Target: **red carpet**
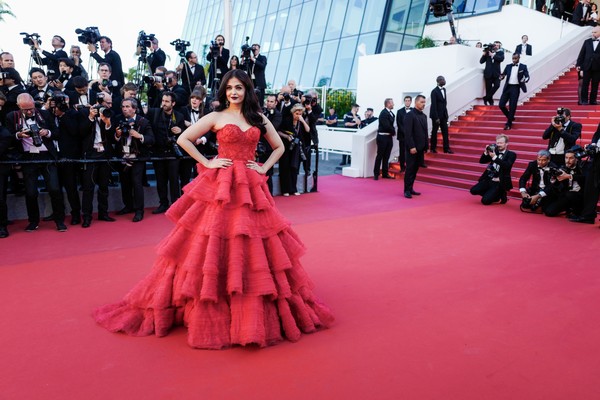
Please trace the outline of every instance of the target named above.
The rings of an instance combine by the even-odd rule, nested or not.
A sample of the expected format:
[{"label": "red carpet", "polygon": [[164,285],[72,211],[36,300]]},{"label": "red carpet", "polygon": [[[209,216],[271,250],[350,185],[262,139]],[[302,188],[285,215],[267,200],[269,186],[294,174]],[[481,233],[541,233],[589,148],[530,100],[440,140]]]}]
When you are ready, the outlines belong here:
[{"label": "red carpet", "polygon": [[96,325],[90,316],[93,307],[120,299],[151,268],[154,244],[172,227],[165,217],[150,215],[137,225],[124,218],[113,224],[94,221],[90,229],[73,228],[61,235],[46,224],[33,234],[21,233],[24,221],[11,226],[11,237],[0,242],[3,257],[0,278],[2,332],[1,330],[0,399],[470,399],[597,399],[600,395],[597,376],[600,371],[600,272],[597,253],[600,243],[599,227],[521,213],[516,201],[486,208],[466,192],[416,183],[423,196],[409,200],[401,198],[401,182],[362,180],[331,176],[320,180],[321,193],[276,199],[280,210],[290,219],[310,250],[302,262],[317,285],[316,292],[337,316],[335,327],[266,349],[238,348],[222,351],[193,350],[187,346],[183,327],[164,338],[134,338],[107,332]]}]

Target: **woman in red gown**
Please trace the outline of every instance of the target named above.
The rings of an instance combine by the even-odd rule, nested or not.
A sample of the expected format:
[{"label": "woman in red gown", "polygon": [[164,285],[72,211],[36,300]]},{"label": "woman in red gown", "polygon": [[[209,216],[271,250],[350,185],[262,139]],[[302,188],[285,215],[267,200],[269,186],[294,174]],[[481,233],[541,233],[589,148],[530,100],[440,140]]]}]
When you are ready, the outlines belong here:
[{"label": "woman in red gown", "polygon": [[[274,344],[285,338],[291,341],[297,341],[301,335],[331,325],[333,318],[328,308],[317,300],[312,291],[313,285],[299,261],[306,248],[277,209],[267,187],[265,174],[283,154],[283,145],[276,131],[261,111],[249,77],[242,70],[232,70],[224,76],[218,94],[221,106],[191,126],[179,136],[178,144],[199,162],[199,176],[184,188],[184,195],[172,205],[166,215],[176,226],[159,245],[155,263],[149,275],[135,286],[122,301],[95,309],[93,316],[100,325],[113,332],[122,332],[135,336],[157,335],[165,336],[174,325],[185,325],[188,330],[188,344],[195,348],[220,349],[236,345],[254,344],[262,347]],[[209,160],[200,154],[193,144],[198,138],[211,130],[217,132],[219,156]],[[254,162],[257,143],[263,134],[274,150],[262,166]]]}]

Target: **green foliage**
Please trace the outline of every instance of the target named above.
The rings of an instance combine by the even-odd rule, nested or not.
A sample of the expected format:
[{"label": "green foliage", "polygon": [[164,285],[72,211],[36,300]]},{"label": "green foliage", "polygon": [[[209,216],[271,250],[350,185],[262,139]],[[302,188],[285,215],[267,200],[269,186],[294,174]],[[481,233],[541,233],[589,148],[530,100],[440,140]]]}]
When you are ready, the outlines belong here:
[{"label": "green foliage", "polygon": [[432,38],[425,36],[423,37],[421,37],[415,46],[415,48],[419,49],[426,48],[436,47],[436,46]]},{"label": "green foliage", "polygon": [[4,16],[8,15],[14,17],[15,17],[14,13],[11,11],[10,7],[4,0],[0,0],[0,22],[5,21],[5,20]]},{"label": "green foliage", "polygon": [[347,113],[351,110],[352,104],[356,103],[356,96],[355,92],[347,89],[327,89],[327,103],[324,111],[326,116],[328,113],[328,108],[334,106],[336,113],[340,119]]}]

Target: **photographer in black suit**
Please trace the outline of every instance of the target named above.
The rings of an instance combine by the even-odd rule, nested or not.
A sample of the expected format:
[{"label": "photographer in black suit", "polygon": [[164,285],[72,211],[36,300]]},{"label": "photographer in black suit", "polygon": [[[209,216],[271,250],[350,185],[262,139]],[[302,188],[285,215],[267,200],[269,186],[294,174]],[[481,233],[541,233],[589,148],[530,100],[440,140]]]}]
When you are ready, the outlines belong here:
[{"label": "photographer in black suit", "polygon": [[483,72],[485,83],[486,94],[483,98],[484,104],[494,105],[493,96],[500,86],[501,64],[504,60],[505,57],[504,52],[501,48],[501,42],[495,41],[492,46],[486,45],[483,49],[483,54],[480,60],[480,64],[485,64],[484,72]]},{"label": "photographer in black suit", "polygon": [[206,78],[203,65],[198,63],[198,57],[196,53],[192,51],[188,51],[185,55],[186,62],[179,65],[176,69],[181,77],[183,87],[189,96],[199,82],[202,86],[206,86]]},{"label": "photographer in black suit", "polygon": [[516,46],[516,48],[514,52],[516,54],[524,54],[527,56],[531,56],[532,54],[532,46],[526,42],[528,41],[528,35],[523,35],[522,38],[522,43]]},{"label": "photographer in black suit", "polygon": [[260,44],[253,44],[249,53],[248,58],[242,60],[242,66],[246,71],[252,80],[256,92],[258,97],[259,103],[262,108],[264,101],[264,96],[266,85],[265,69],[267,64],[267,58],[260,54]]},{"label": "photographer in black suit", "polygon": [[[600,37],[600,26],[592,28],[592,38],[585,40],[576,61],[576,68],[582,76],[582,82],[580,104],[585,105],[589,104],[593,105],[597,105],[597,98],[598,88],[600,81],[600,49],[598,49],[598,45]],[[591,81],[591,92],[589,87]]]},{"label": "photographer in black suit", "polygon": [[53,92],[58,90],[49,85],[47,77],[45,72],[43,69],[36,67],[32,67],[29,73],[32,85],[29,87],[28,91],[34,99],[37,108],[41,108],[46,102],[48,98]]},{"label": "photographer in black suit", "polygon": [[[277,110],[277,95],[271,94],[267,95],[266,102],[265,114],[274,127],[277,132],[282,124],[282,116],[279,110]],[[263,163],[268,159],[272,152],[272,150],[269,144],[265,138],[261,136],[257,149],[258,162]],[[270,168],[265,175],[268,177],[267,182],[270,193],[273,194],[273,184],[272,180],[273,172],[273,168]]]},{"label": "photographer in black suit", "polygon": [[154,74],[157,68],[165,65],[166,59],[166,55],[164,51],[159,47],[159,41],[155,36],[151,41],[151,50],[150,54],[148,54],[147,58],[147,62],[150,68],[152,74]]},{"label": "photographer in black suit", "polygon": [[99,63],[108,63],[111,67],[111,75],[112,79],[116,80],[119,88],[125,83],[121,59],[118,53],[112,50],[112,43],[111,39],[105,36],[100,36],[99,43],[100,49],[105,53],[104,58],[99,55],[95,44],[88,43],[88,49],[90,52],[90,56],[95,59]]},{"label": "photographer in black suit", "polygon": [[548,194],[552,191],[551,184],[552,174],[550,169],[557,169],[556,165],[550,161],[550,153],[546,150],[540,150],[537,154],[537,159],[528,163],[529,164],[519,180],[519,190],[523,199],[521,206],[522,211],[527,209],[534,213],[538,208],[545,210],[548,203]]},{"label": "photographer in black suit", "polygon": [[582,125],[579,123],[571,120],[571,112],[569,109],[561,107],[557,109],[557,115],[552,118],[550,126],[543,133],[542,138],[549,141],[547,150],[550,152],[552,162],[557,165],[562,165],[565,160],[565,151],[571,148],[575,145],[577,140],[581,135],[582,129]]},{"label": "photographer in black suit", "polygon": [[501,204],[507,203],[507,192],[513,187],[511,177],[511,173],[512,167],[517,157],[516,153],[508,150],[508,136],[504,135],[497,135],[495,145],[487,145],[478,163],[488,165],[476,184],[470,190],[470,194],[482,196],[481,203],[485,205],[489,205],[500,200]]},{"label": "photographer in black suit", "polygon": [[583,205],[584,179],[585,179],[581,168],[575,155],[575,149],[568,149],[564,155],[564,165],[559,169],[552,170],[553,179],[551,179],[551,188],[549,197],[544,212],[545,215],[551,217],[556,216],[565,210],[570,215],[580,215]]},{"label": "photographer in black suit", "polygon": [[175,110],[182,114],[189,96],[185,89],[180,85],[178,83],[178,74],[174,71],[166,71],[164,82],[156,82],[155,86],[158,94],[154,101],[154,105],[151,104],[150,107],[161,108],[163,103],[163,94],[168,92],[173,94],[175,97]]},{"label": "photographer in black suit", "polygon": [[215,97],[216,91],[218,90],[220,81],[223,76],[228,70],[228,64],[230,56],[230,50],[224,47],[225,39],[223,35],[217,35],[211,45],[208,53],[206,57],[207,61],[210,63],[209,72],[208,83],[211,89],[211,96]]},{"label": "photographer in black suit", "polygon": [[404,117],[404,127],[406,146],[406,171],[404,177],[404,196],[409,199],[416,195],[420,195],[420,192],[416,192],[413,188],[421,160],[423,159],[427,146],[428,135],[427,130],[427,117],[423,112],[426,102],[425,96],[421,95],[417,95],[415,99],[415,106],[413,110]]},{"label": "photographer in black suit", "polygon": [[589,157],[588,163],[591,163],[587,172],[585,182],[585,186],[583,204],[583,209],[579,215],[575,215],[569,218],[570,221],[583,223],[594,224],[597,214],[596,208],[600,195],[600,123],[590,143],[586,146],[585,151],[580,152],[579,157]]},{"label": "photographer in black suit", "polygon": [[393,179],[389,174],[389,160],[393,145],[393,136],[395,136],[396,132],[394,125],[395,117],[393,113],[394,103],[393,98],[386,98],[384,102],[384,108],[380,113],[378,118],[379,122],[378,132],[376,140],[377,148],[377,153],[374,166],[374,180],[378,180],[381,167],[382,174],[382,178],[387,179]]},{"label": "photographer in black suit", "polygon": [[[41,60],[41,65],[46,65],[48,70],[57,72],[59,69],[59,60],[62,58],[68,58],[68,54],[64,50],[65,45],[65,41],[60,35],[56,35],[52,37],[51,45],[55,49],[51,52],[43,50],[42,53],[45,57],[32,57],[36,62]],[[36,52],[40,50],[40,46],[39,41],[35,38],[31,38]]]}]

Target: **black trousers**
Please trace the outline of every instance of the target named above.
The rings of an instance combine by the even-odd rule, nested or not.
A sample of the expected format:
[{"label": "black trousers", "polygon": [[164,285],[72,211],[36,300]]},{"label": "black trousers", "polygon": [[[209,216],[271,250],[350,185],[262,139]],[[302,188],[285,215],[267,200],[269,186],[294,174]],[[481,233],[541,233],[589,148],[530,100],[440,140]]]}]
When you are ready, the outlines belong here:
[{"label": "black trousers", "polygon": [[[175,159],[171,160],[154,161],[153,165],[155,173],[157,185],[157,189],[160,205],[168,207],[168,206],[176,201],[181,195],[181,188],[179,180],[180,163],[180,159]],[[169,203],[169,195],[171,201]]]},{"label": "black trousers", "polygon": [[483,179],[483,180],[474,185],[470,190],[471,195],[477,195],[482,196],[481,201],[482,204],[487,205],[497,202],[502,198],[506,196],[506,192],[501,186],[500,182],[494,181],[490,179]]},{"label": "black trousers", "polygon": [[500,85],[500,79],[496,77],[497,78],[485,78],[485,82],[486,96],[483,98],[493,105],[493,97],[497,90],[499,89]]},{"label": "black trousers", "polygon": [[544,215],[551,217],[556,216],[564,211],[571,211],[574,215],[579,215],[581,211],[583,203],[583,193],[579,192],[567,191],[569,192],[561,193],[556,196],[551,197],[546,205],[544,209]]},{"label": "black trousers", "polygon": [[109,191],[108,186],[111,173],[111,168],[110,163],[106,160],[101,160],[104,158],[101,152],[93,158],[100,160],[97,162],[84,164],[83,170],[82,181],[83,192],[82,199],[82,210],[84,218],[91,218],[93,210],[93,199],[95,186],[98,186],[97,200],[98,206],[98,216],[108,215],[108,199]]},{"label": "black trousers", "polygon": [[393,146],[393,137],[390,135],[384,135],[378,134],[376,138],[377,149],[377,153],[374,166],[374,176],[379,176],[380,168],[383,176],[388,176],[389,168],[389,160]]},{"label": "black trousers", "polygon": [[127,166],[122,163],[119,168],[119,173],[121,184],[122,200],[126,208],[132,209],[137,212],[143,212],[144,208],[143,174],[145,169],[145,161],[132,161],[131,166]]},{"label": "black trousers", "polygon": [[289,148],[289,143],[284,142],[285,150],[282,156],[279,160],[279,168],[280,188],[282,194],[293,194],[297,192],[297,181],[299,169],[296,165],[292,165],[293,163],[292,157],[292,153]]},{"label": "black trousers", "polygon": [[424,151],[419,151],[415,154],[411,154],[407,148],[406,155],[406,169],[404,177],[404,191],[412,191],[415,180],[422,160],[424,156]]},{"label": "black trousers", "polygon": [[40,152],[40,154],[31,154],[27,156],[27,160],[47,160],[48,162],[42,163],[22,164],[22,168],[24,177],[26,206],[28,215],[28,221],[31,223],[39,223],[40,219],[40,214],[38,202],[38,191],[37,182],[39,174],[43,176],[50,198],[55,222],[64,222],[65,214],[64,200],[63,193],[60,187],[57,165],[48,158],[51,156]]},{"label": "black trousers", "polygon": [[8,178],[11,172],[11,164],[0,164],[0,227],[6,227],[8,223],[8,217],[7,196],[8,182]]},{"label": "black trousers", "polygon": [[[597,215],[596,209],[597,205],[600,195],[600,183],[596,183],[597,178],[596,175],[599,172],[590,171],[586,178],[583,196],[583,208],[581,214],[582,217],[590,219],[595,219]],[[594,159],[594,165],[592,165],[592,168],[597,167]]]},{"label": "black trousers", "polygon": [[[588,102],[588,91],[589,93],[589,103],[596,103],[597,101],[598,88],[600,81],[600,71],[583,71],[582,87],[581,92],[581,102]],[[591,91],[589,87],[591,81]]]},{"label": "black trousers", "polygon": [[432,129],[430,141],[430,149],[435,150],[437,146],[437,135],[438,129],[440,129],[442,133],[443,141],[443,150],[446,151],[450,150],[449,144],[448,125],[446,119],[440,119],[438,124],[436,120],[432,120]]},{"label": "black trousers", "polygon": [[[499,104],[500,109],[507,118],[507,122],[512,123],[515,115],[519,96],[520,92],[520,85],[507,85],[507,86],[503,92],[500,99]],[[506,107],[507,101],[509,104],[509,109]]]},{"label": "black trousers", "polygon": [[81,212],[81,203],[78,188],[78,177],[80,169],[80,163],[60,163],[58,166],[59,180],[61,188],[64,188],[70,207],[71,215],[79,216]]},{"label": "black trousers", "polygon": [[405,141],[404,139],[398,139],[399,147],[399,155],[398,159],[401,169],[401,170],[405,170],[406,166]]},{"label": "black trousers", "polygon": [[180,160],[179,169],[179,177],[182,189],[186,185],[191,181],[194,169],[196,168],[197,160],[193,159],[184,159]]}]

